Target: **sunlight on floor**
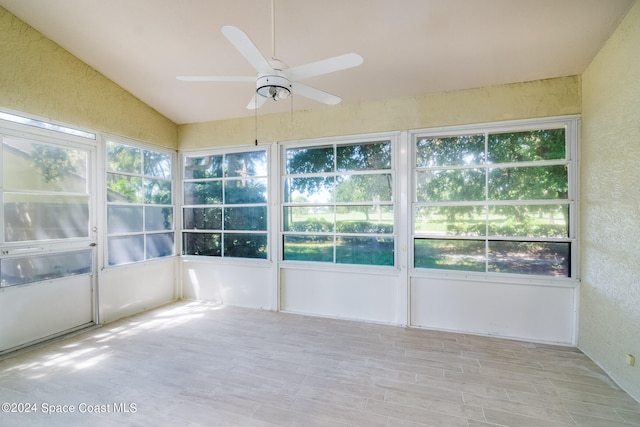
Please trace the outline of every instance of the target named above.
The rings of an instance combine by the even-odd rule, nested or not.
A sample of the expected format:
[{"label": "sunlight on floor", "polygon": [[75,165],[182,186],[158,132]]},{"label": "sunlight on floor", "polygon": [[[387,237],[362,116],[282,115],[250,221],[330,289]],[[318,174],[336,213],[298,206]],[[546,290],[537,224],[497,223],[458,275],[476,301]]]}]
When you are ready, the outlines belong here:
[{"label": "sunlight on floor", "polygon": [[[29,372],[29,378],[35,379],[44,378],[58,368],[63,368],[75,371],[88,369],[97,367],[102,362],[111,357],[109,341],[127,338],[143,333],[147,334],[183,325],[195,319],[203,317],[206,312],[224,308],[221,304],[205,302],[180,302],[153,310],[153,318],[149,319],[147,313],[142,321],[142,316],[135,316],[108,324],[97,330],[73,336],[68,344],[54,342],[16,356],[28,360],[24,363],[15,365],[7,370]],[[51,352],[53,346],[55,353]]]}]

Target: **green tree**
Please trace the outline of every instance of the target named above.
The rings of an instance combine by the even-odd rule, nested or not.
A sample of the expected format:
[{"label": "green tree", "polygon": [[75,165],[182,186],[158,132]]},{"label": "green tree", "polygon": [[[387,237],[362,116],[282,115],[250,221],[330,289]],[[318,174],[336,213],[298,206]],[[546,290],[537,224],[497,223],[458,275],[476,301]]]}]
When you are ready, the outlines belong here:
[{"label": "green tree", "polygon": [[267,258],[267,180],[266,176],[267,164],[266,151],[246,152],[196,158],[187,158],[185,172],[186,177],[199,180],[185,183],[185,196],[187,204],[211,206],[185,209],[185,224],[187,228],[214,231],[214,233],[185,233],[185,253],[199,255],[262,258]]},{"label": "green tree", "polygon": [[[488,192],[490,200],[566,200],[568,196],[568,171],[565,165],[517,167],[499,167],[501,164],[508,163],[564,160],[566,156],[565,129],[561,128],[523,132],[506,133],[490,135],[488,140],[489,154],[489,162],[498,166],[490,171]],[[495,211],[506,215],[514,219],[507,227],[516,227],[513,234],[519,236],[534,234],[530,205],[523,204],[515,206],[498,206]],[[553,215],[557,209],[557,205],[535,205],[540,214]],[[562,209],[564,224],[568,224],[568,210]]]},{"label": "green tree", "polygon": [[292,201],[295,193],[311,195],[326,191],[335,192],[335,201],[339,203],[362,202],[362,205],[352,208],[363,212],[368,221],[371,209],[379,202],[392,202],[392,181],[391,174],[359,174],[359,171],[390,170],[392,161],[391,144],[388,140],[377,142],[353,144],[308,148],[296,148],[287,150],[286,157],[286,170],[288,175],[313,175],[307,178],[299,178],[285,181],[285,193],[286,201]]},{"label": "green tree", "polygon": [[[371,236],[371,234],[393,234],[393,214],[392,147],[390,141],[375,141],[363,143],[287,149],[286,157],[285,203],[298,202],[301,206],[285,207],[283,211],[285,230],[309,233],[304,235],[288,235],[285,239],[285,258],[326,262],[387,265],[393,265],[394,238],[390,237]],[[334,231],[340,234],[334,242],[333,238],[319,233],[328,233]],[[293,223],[288,216],[293,213],[299,219]],[[377,221],[372,221],[371,215],[375,210],[378,214]],[[349,236],[349,234],[360,234],[363,236]],[[387,215],[383,224],[383,212]]]},{"label": "green tree", "polygon": [[49,182],[61,180],[74,173],[85,174],[78,162],[78,160],[73,151],[58,147],[47,145],[34,144],[34,148],[29,155],[32,162],[36,170],[38,170],[46,182]]},{"label": "green tree", "polygon": [[[554,129],[494,134],[488,135],[487,142],[488,149],[485,154],[485,135],[472,135],[442,138],[424,138],[417,141],[417,167],[422,168],[439,168],[417,172],[417,196],[419,202],[481,202],[487,199],[491,201],[508,201],[565,200],[568,196],[568,170],[564,164],[536,166],[535,161],[561,161],[566,158],[565,129]],[[492,208],[492,213],[503,215],[511,219],[503,224],[492,224],[494,233],[502,235],[525,236],[536,233],[532,210],[551,217],[558,212],[558,205],[531,205],[524,203],[520,205],[499,205]],[[454,234],[462,233],[465,227],[464,217],[468,215],[484,215],[484,212],[470,206],[446,210],[446,220]],[[568,210],[561,209],[565,225],[568,220]],[[522,162],[530,162],[525,166],[518,166]]]}]

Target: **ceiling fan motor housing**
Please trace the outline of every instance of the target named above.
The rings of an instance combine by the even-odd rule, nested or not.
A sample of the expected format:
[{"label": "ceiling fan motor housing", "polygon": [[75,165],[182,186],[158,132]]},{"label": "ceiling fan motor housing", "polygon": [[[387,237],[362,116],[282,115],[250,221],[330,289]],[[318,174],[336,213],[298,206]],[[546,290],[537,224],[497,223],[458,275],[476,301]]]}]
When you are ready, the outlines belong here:
[{"label": "ceiling fan motor housing", "polygon": [[256,92],[263,97],[275,100],[284,99],[288,97],[291,93],[291,89],[292,87],[290,82],[285,76],[274,74],[263,74],[258,76],[256,86]]}]

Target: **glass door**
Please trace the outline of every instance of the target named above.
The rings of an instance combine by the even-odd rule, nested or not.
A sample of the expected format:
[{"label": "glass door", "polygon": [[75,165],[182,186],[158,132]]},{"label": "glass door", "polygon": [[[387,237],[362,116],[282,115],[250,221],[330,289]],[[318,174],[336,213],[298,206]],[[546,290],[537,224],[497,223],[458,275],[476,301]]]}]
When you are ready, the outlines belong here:
[{"label": "glass door", "polygon": [[2,144],[0,153],[2,168],[0,179],[0,194],[2,201],[0,240],[0,352],[44,339],[91,324],[95,321],[95,282],[96,220],[95,175],[96,153],[95,142],[81,143],[73,137],[57,139],[37,134],[5,132],[0,135]]}]

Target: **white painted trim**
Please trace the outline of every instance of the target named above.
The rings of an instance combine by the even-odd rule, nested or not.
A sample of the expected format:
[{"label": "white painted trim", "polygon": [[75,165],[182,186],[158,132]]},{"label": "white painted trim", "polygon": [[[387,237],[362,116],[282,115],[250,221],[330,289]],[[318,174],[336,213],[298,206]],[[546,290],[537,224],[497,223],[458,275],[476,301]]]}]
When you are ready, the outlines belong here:
[{"label": "white painted trim", "polygon": [[411,152],[408,132],[402,132],[398,139],[398,143],[394,151],[394,158],[396,161],[396,195],[395,200],[397,208],[396,211],[396,221],[397,229],[394,228],[396,239],[396,265],[399,269],[397,318],[396,322],[401,325],[409,325],[411,308],[410,303],[409,268],[411,264],[410,254],[413,252],[409,250],[409,237],[411,233],[410,185],[410,181],[409,173],[402,173],[402,171],[410,171],[410,158]]},{"label": "white painted trim", "polygon": [[268,227],[269,259],[271,266],[270,274],[272,287],[271,289],[272,299],[272,304],[270,309],[274,311],[280,311],[281,307],[280,276],[280,270],[278,265],[280,241],[279,241],[281,196],[280,195],[280,160],[278,142],[269,145],[268,158],[269,162],[268,193],[268,213],[269,223]]},{"label": "white painted trim", "polygon": [[[414,240],[424,236],[424,233],[416,233],[413,222],[413,206],[463,206],[520,205],[528,203],[543,204],[569,204],[569,236],[565,238],[525,238],[529,241],[567,242],[571,244],[569,278],[548,278],[537,276],[483,272],[479,273],[428,269],[418,269],[411,263],[412,273],[417,276],[443,275],[461,278],[471,277],[473,281],[480,274],[499,281],[531,281],[535,283],[544,283],[550,280],[557,281],[564,281],[569,285],[579,279],[579,231],[577,227],[579,219],[579,166],[577,160],[578,152],[580,116],[576,115],[563,116],[463,125],[413,130],[409,131],[411,150],[411,212],[410,223],[411,241],[410,245],[413,250]],[[547,161],[500,164],[501,167],[522,166],[569,165],[568,172],[569,192],[567,199],[559,200],[478,201],[474,202],[418,202],[414,189],[417,170],[451,169],[468,168],[455,166],[438,168],[416,168],[415,140],[420,137],[447,136],[457,136],[463,134],[481,134],[511,132],[554,128],[565,128],[566,159]],[[491,240],[486,232],[480,239],[487,243]],[[519,241],[523,239],[509,236],[500,239]],[[488,169],[491,164],[482,164],[477,167]],[[462,241],[468,237],[459,237]],[[411,260],[415,257],[412,251]],[[441,237],[455,239],[456,237]],[[485,151],[487,142],[485,137]],[[488,180],[487,173],[484,180]]]},{"label": "white painted trim", "polygon": [[556,116],[518,120],[502,121],[473,124],[428,128],[415,129],[409,130],[410,141],[417,135],[425,134],[426,133],[432,136],[454,136],[460,133],[477,131],[478,132],[499,131],[504,132],[534,130],[540,129],[541,124],[548,128],[547,125],[561,127],[567,125],[569,122],[580,119],[580,115],[567,115],[565,116]]},{"label": "white painted trim", "polygon": [[[128,233],[114,233],[113,236],[120,236],[141,235],[146,239],[147,235],[170,233],[174,233],[174,255],[166,258],[175,258],[179,256],[180,244],[182,227],[181,220],[182,204],[179,198],[181,192],[175,193],[181,186],[182,182],[179,178],[181,172],[178,168],[178,151],[129,138],[101,132],[100,136],[102,160],[99,180],[103,192],[101,201],[103,202],[102,209],[102,235],[104,239],[100,261],[102,270],[118,267],[123,265],[144,263],[154,261],[154,259],[147,259],[131,263],[110,266],[108,262],[108,236],[107,224],[108,214],[107,189],[106,177],[109,172],[107,165],[108,158],[107,153],[107,142],[112,142],[143,150],[161,153],[169,155],[171,159],[171,179],[159,178],[164,181],[171,181],[172,187],[172,205],[154,205],[142,202],[128,204],[132,206],[138,206],[144,208],[148,206],[173,207],[173,229],[149,232],[144,230],[144,223],[142,232]],[[144,178],[143,174],[124,174]]]}]

